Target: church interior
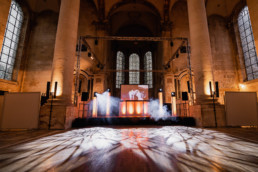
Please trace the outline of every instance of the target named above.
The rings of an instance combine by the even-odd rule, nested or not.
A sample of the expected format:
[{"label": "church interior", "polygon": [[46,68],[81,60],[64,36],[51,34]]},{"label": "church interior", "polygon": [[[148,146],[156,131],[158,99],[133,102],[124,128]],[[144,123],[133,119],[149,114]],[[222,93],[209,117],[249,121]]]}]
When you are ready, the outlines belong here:
[{"label": "church interior", "polygon": [[258,5],[257,0],[0,0],[0,171],[159,171],[256,171],[258,167],[258,128],[258,100]]}]

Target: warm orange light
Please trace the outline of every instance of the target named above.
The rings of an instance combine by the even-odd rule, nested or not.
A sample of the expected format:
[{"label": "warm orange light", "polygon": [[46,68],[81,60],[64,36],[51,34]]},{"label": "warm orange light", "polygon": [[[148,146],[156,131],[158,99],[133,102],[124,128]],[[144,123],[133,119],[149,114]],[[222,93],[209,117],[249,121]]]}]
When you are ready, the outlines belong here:
[{"label": "warm orange light", "polygon": [[239,84],[239,86],[241,89],[245,89],[246,87],[247,86],[243,84]]},{"label": "warm orange light", "polygon": [[172,97],[171,101],[172,99],[172,116],[177,116],[176,105],[176,97]]},{"label": "warm orange light", "polygon": [[110,91],[107,96],[107,100],[106,109],[106,116],[110,116]]},{"label": "warm orange light", "polygon": [[148,113],[148,102],[144,102],[144,115],[147,115]]},{"label": "warm orange light", "polygon": [[158,93],[159,100],[159,104],[160,108],[159,106],[161,112],[163,108],[163,93],[161,92]]},{"label": "warm orange light", "polygon": [[121,102],[120,105],[121,112],[119,113],[122,115],[126,115],[126,102]]},{"label": "warm orange light", "polygon": [[[58,82],[56,93],[56,96],[61,96],[62,94],[62,88],[61,84],[63,84]],[[54,94],[55,88],[55,84],[52,84],[51,88],[51,92],[53,92]],[[53,81],[53,83],[54,83],[54,82]]]},{"label": "warm orange light", "polygon": [[128,111],[130,115],[134,114],[134,102],[127,102],[127,111]]},{"label": "warm orange light", "polygon": [[93,97],[93,104],[92,117],[97,117],[97,98],[95,97]]},{"label": "warm orange light", "polygon": [[143,102],[135,102],[136,109],[136,113],[137,115],[142,114],[143,114]]}]

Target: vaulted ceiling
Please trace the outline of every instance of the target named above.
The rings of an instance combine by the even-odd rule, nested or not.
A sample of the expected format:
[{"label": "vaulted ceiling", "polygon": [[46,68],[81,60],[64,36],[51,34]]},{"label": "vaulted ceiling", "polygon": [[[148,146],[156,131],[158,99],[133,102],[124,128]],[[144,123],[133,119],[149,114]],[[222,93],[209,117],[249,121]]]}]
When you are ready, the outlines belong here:
[{"label": "vaulted ceiling", "polygon": [[[83,1],[92,1],[95,5],[98,12],[98,16],[100,20],[104,20],[111,16],[111,15],[120,11],[131,11],[134,6],[133,4],[137,4],[138,11],[147,12],[160,16],[161,20],[168,20],[169,13],[173,6],[177,1],[187,1],[185,0],[80,0]],[[229,16],[238,2],[244,0],[205,0],[206,5],[207,9],[207,16],[215,14],[223,16]],[[51,10],[57,12],[59,11],[61,0],[25,0],[31,10],[35,12],[41,12],[47,10]]]}]

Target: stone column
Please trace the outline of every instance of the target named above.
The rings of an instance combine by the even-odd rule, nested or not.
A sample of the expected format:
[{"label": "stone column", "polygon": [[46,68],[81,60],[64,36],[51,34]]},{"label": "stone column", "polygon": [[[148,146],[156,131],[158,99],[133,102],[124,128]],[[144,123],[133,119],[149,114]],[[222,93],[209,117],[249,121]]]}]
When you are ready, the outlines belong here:
[{"label": "stone column", "polygon": [[10,8],[11,4],[11,0],[1,0],[0,3],[0,51],[1,53],[4,37],[5,31],[8,18]]},{"label": "stone column", "polygon": [[51,129],[63,129],[70,128],[72,122],[77,115],[77,107],[73,106],[71,100],[73,83],[73,75],[75,64],[76,50],[76,46],[77,40],[79,15],[80,5],[80,0],[61,0],[61,4],[55,45],[54,55],[52,67],[51,88],[51,92],[55,91],[54,90],[55,82],[58,82],[57,93],[57,100],[51,101],[51,100],[43,106],[41,106],[40,115],[40,122],[39,128],[44,129],[50,128]]},{"label": "stone column", "polygon": [[58,81],[57,93],[57,97],[64,101],[68,104],[71,104],[72,89],[73,83],[73,77],[74,65],[76,53],[76,48],[78,29],[79,14],[80,6],[80,0],[62,0],[61,3],[59,18],[57,31],[53,62],[52,71],[52,78],[51,91],[54,91],[54,83]]},{"label": "stone column", "polygon": [[212,55],[208,27],[206,11],[205,4],[204,0],[188,0],[188,6],[189,24],[190,30],[191,56],[191,60],[195,79],[196,97],[197,104],[201,104],[205,102],[209,98],[210,94],[209,87],[209,81],[213,81],[212,66]]},{"label": "stone column", "polygon": [[258,53],[258,19],[257,21],[258,15],[258,5],[257,0],[247,0],[247,4],[249,9],[250,16],[253,32],[254,38],[256,49],[257,55]]}]

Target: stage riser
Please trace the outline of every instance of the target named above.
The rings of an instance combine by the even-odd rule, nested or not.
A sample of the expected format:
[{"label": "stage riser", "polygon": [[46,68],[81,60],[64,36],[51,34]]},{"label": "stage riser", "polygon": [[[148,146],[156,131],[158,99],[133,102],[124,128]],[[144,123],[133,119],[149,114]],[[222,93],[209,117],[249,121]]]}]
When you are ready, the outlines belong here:
[{"label": "stage riser", "polygon": [[94,126],[111,125],[160,125],[164,126],[169,125],[176,125],[191,126],[195,126],[195,119],[191,117],[169,117],[171,118],[156,120],[149,118],[78,118],[73,121],[72,127],[74,128],[78,128],[90,126]]}]

